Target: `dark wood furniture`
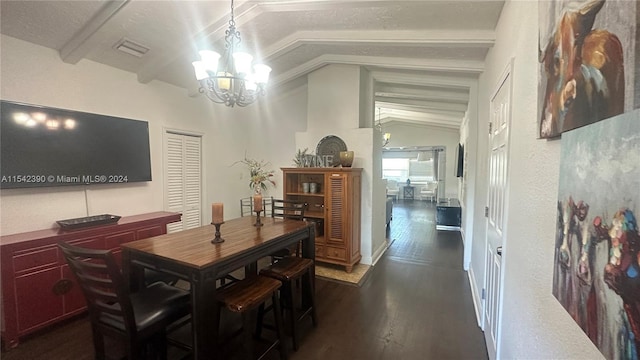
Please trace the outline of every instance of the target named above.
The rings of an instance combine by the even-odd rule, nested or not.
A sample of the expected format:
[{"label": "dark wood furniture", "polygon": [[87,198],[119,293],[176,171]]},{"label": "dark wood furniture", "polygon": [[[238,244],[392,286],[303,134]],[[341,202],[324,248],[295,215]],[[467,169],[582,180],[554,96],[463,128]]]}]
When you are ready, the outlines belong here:
[{"label": "dark wood furniture", "polygon": [[308,204],[302,201],[298,201],[278,199],[272,199],[271,210],[272,208],[271,217],[294,219],[292,220],[303,220],[305,213]]},{"label": "dark wood furniture", "polygon": [[[240,198],[240,204],[241,216],[251,216],[255,214],[253,207],[253,197]],[[270,216],[272,197],[268,197],[264,196],[263,199],[263,207],[262,216]]]},{"label": "dark wood furniture", "polygon": [[131,360],[152,358],[167,359],[167,343],[166,334],[169,326],[186,317],[187,322],[190,313],[189,292],[161,282],[154,283],[136,293],[130,294],[119,267],[111,250],[96,250],[74,246],[61,241],[58,245],[82,289],[87,303],[93,336],[95,355],[97,359],[106,359],[105,343],[106,337],[119,339],[124,345],[126,357]]},{"label": "dark wood furniture", "polygon": [[444,202],[439,202],[436,206],[436,229],[441,230],[448,230],[459,231],[461,227],[461,207],[459,201],[456,199],[449,199]]},{"label": "dark wood furniture", "polygon": [[[217,299],[219,303],[218,310],[218,320],[220,317],[220,312],[223,307],[233,312],[241,314],[242,318],[242,332],[244,336],[243,345],[246,359],[250,359],[263,358],[266,354],[277,346],[279,348],[280,358],[287,359],[286,348],[284,341],[284,333],[282,325],[282,317],[280,307],[280,300],[278,296],[278,289],[283,285],[280,281],[270,278],[262,276],[254,276],[234,283],[218,292]],[[254,349],[252,317],[249,312],[259,307],[261,311],[264,311],[265,303],[270,297],[273,305],[272,309],[274,313],[276,338],[261,355],[257,358]],[[260,338],[261,323],[258,326],[258,341]],[[217,339],[219,345],[225,345],[220,343],[220,339]],[[225,357],[221,353],[221,357]]]},{"label": "dark wood furniture", "polygon": [[[292,338],[294,350],[298,350],[298,341],[299,335],[298,326],[298,322],[307,316],[311,317],[313,326],[317,327],[317,320],[314,291],[311,275],[314,264],[313,260],[291,256],[280,260],[266,268],[260,270],[261,275],[278,280],[283,284],[281,291],[281,296],[285,304],[284,309],[288,311],[289,327]],[[308,291],[306,294],[302,293],[298,296],[296,285],[301,279],[306,285],[300,289]],[[301,300],[304,295],[311,300],[307,308],[302,307]],[[262,314],[259,314],[259,319],[262,319]]]},{"label": "dark wood furniture", "polygon": [[[305,213],[305,218],[317,223],[316,256],[317,261],[336,264],[344,266],[347,272],[351,272],[353,268],[361,259],[361,209],[361,187],[362,169],[358,168],[282,168],[283,174],[283,198],[287,200],[300,201],[309,204]],[[316,183],[319,188],[318,192],[304,192],[303,183]]]},{"label": "dark wood furniture", "polygon": [[403,199],[409,199],[413,200],[415,196],[415,187],[411,185],[403,185]]},{"label": "dark wood furniture", "polygon": [[[284,218],[301,221],[304,220],[305,211],[308,205],[308,204],[304,202],[279,199],[275,199],[271,198],[271,216],[277,218]],[[282,249],[271,255],[272,263],[278,260],[291,255],[293,253],[297,256],[299,256],[301,243],[299,243],[291,248]]]},{"label": "dark wood furniture", "polygon": [[[218,317],[216,309],[216,280],[237,269],[254,264],[260,259],[283,248],[291,246],[302,240],[302,256],[313,260],[315,256],[315,230],[313,225],[306,222],[286,219],[266,218],[262,219],[263,227],[255,227],[256,218],[247,216],[227,221],[221,227],[221,236],[225,241],[219,244],[211,244],[215,234],[215,227],[210,225],[123,244],[123,271],[130,275],[131,287],[135,289],[143,283],[143,268],[149,268],[174,274],[191,283],[192,320],[194,353],[194,359],[218,359],[214,339],[218,339]],[[315,269],[312,269],[312,279],[315,279]],[[309,300],[303,301],[308,307]]]},{"label": "dark wood furniture", "polygon": [[2,312],[4,327],[2,331],[2,337],[5,347],[10,348],[18,346],[20,337],[86,311],[86,304],[83,294],[57,246],[58,242],[62,241],[87,248],[113,250],[117,261],[120,257],[120,245],[124,243],[166,233],[166,225],[180,220],[182,214],[166,212],[154,212],[152,213],[123,217],[116,224],[112,224],[66,231],[55,228],[2,236],[0,241],[2,288]]}]

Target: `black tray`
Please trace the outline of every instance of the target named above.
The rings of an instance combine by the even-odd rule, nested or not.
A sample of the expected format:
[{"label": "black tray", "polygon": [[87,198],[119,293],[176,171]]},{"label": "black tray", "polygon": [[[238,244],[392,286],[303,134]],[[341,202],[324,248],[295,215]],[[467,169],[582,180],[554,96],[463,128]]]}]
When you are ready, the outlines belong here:
[{"label": "black tray", "polygon": [[95,226],[100,225],[108,224],[117,223],[121,217],[116,215],[106,214],[101,214],[103,215],[98,215],[79,218],[69,219],[56,221],[61,229],[68,230],[76,229]]}]

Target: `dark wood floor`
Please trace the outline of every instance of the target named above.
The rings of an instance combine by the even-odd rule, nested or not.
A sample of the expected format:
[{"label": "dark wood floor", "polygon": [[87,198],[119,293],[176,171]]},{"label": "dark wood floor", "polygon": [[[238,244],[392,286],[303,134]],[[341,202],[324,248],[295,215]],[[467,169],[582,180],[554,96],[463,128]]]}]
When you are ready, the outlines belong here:
[{"label": "dark wood floor", "polygon": [[[420,201],[400,201],[395,204],[389,235],[393,242],[361,287],[350,286],[318,279],[316,290],[319,324],[315,329],[308,324],[304,325],[300,349],[288,355],[293,360],[326,359],[377,359],[381,360],[430,359],[487,359],[484,337],[476,322],[467,275],[462,269],[463,246],[459,233],[435,230],[435,205]],[[29,359],[34,360],[75,359],[73,360],[93,359],[90,327],[85,316],[34,337],[24,340],[18,348],[0,355],[3,360]]]}]

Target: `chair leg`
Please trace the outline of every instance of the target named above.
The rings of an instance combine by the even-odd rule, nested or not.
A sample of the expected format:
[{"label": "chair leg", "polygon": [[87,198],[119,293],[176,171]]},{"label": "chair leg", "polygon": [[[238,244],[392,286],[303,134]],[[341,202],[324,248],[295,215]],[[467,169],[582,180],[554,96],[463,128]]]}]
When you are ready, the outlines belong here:
[{"label": "chair leg", "polygon": [[168,355],[167,348],[167,340],[166,333],[163,331],[156,335],[156,340],[155,338],[153,342],[154,348],[154,355],[158,354],[157,355],[157,358],[161,360],[167,360]]},{"label": "chair leg", "polygon": [[102,360],[106,358],[104,344],[104,335],[100,332],[93,326],[92,327],[93,341],[95,354],[95,358],[98,360]]},{"label": "chair leg", "polygon": [[264,324],[265,304],[263,303],[259,306],[258,311],[256,325],[255,334],[256,332],[256,338],[260,340],[262,333],[262,329]]},{"label": "chair leg", "polygon": [[254,359],[253,344],[253,338],[251,328],[252,328],[251,323],[251,316],[250,311],[246,311],[241,314],[243,325],[243,333],[244,341],[243,346],[245,351],[246,359]]},{"label": "chair leg", "polygon": [[283,284],[283,289],[285,293],[288,298],[287,300],[289,303],[289,327],[290,327],[294,351],[297,351],[299,347],[298,344],[298,328],[297,324],[298,320],[297,309],[297,303],[295,294],[295,290],[294,286],[293,281]]},{"label": "chair leg", "polygon": [[306,291],[306,296],[311,307],[311,311],[312,323],[314,327],[317,327],[317,318],[315,302],[314,290],[311,285],[311,275],[310,271],[306,271],[308,272],[303,276],[307,279],[309,286],[303,287]]},{"label": "chair leg", "polygon": [[287,360],[287,354],[284,335],[283,327],[282,314],[280,304],[278,297],[277,292],[274,292],[272,299],[274,315],[275,324],[277,335],[279,339],[279,346],[280,356],[281,360]]}]

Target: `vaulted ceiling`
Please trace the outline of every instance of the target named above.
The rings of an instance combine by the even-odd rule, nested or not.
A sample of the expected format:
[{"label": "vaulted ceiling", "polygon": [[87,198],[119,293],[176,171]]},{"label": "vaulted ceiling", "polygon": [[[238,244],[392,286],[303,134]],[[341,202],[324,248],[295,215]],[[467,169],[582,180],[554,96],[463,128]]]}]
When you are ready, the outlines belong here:
[{"label": "vaulted ceiling", "polygon": [[[495,38],[494,30],[504,4],[503,0],[398,1],[368,0],[235,0],[235,22],[242,36],[242,44],[248,51],[273,68],[269,91],[305,83],[307,74],[327,64],[347,64],[363,66],[372,72],[375,82],[375,101],[383,122],[400,121],[448,127],[458,127],[469,102],[469,81],[477,78],[484,68],[484,59]],[[186,97],[197,95],[198,84],[194,76],[191,62],[198,59],[198,49],[224,49],[224,33],[228,26],[230,14],[230,1],[152,1],[130,0],[95,1],[23,1],[1,0],[0,5],[0,25],[2,34],[57,50],[63,61],[72,64],[86,59],[134,73],[141,83],[159,80],[184,88]],[[144,53],[141,57],[125,51],[133,49]]]}]

